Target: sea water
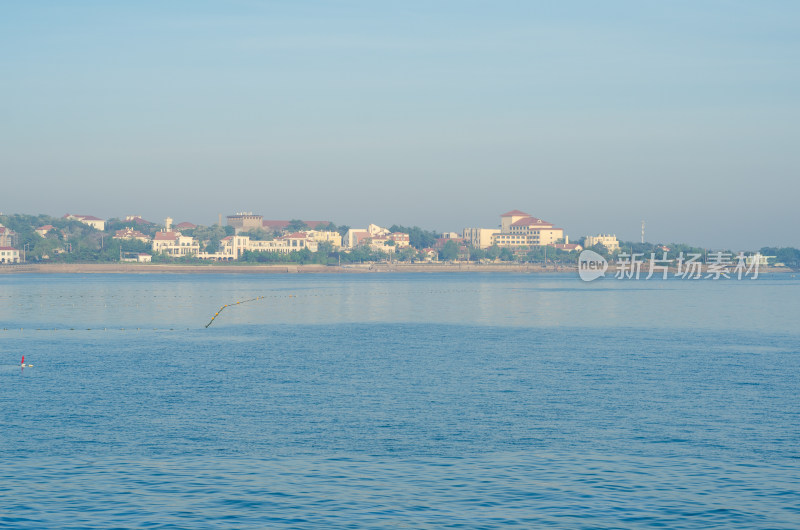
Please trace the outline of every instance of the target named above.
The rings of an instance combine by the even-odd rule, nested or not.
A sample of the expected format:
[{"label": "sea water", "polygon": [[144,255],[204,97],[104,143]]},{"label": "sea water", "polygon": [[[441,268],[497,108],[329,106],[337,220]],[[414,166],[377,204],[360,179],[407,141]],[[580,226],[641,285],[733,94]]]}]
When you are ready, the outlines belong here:
[{"label": "sea water", "polygon": [[40,528],[133,527],[500,527],[700,527],[717,526],[791,528],[800,527],[800,282],[789,274],[761,276],[758,280],[600,280],[586,284],[572,274],[378,274],[204,275],[0,275],[0,526]]}]

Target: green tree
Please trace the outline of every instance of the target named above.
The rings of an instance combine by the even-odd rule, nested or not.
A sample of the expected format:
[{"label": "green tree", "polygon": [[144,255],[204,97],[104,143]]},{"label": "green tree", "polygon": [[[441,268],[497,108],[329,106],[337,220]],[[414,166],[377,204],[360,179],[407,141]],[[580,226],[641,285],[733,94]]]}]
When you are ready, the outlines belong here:
[{"label": "green tree", "polygon": [[447,241],[439,252],[439,257],[441,260],[452,261],[456,260],[458,257],[458,244],[454,241],[450,240]]},{"label": "green tree", "polygon": [[412,247],[408,246],[396,251],[395,258],[399,261],[411,261],[417,258],[418,251]]},{"label": "green tree", "polygon": [[400,225],[393,225],[388,229],[392,232],[408,233],[409,237],[409,242],[412,247],[419,249],[432,247],[440,236],[441,235],[434,232],[424,230],[416,226],[412,227],[407,227]]},{"label": "green tree", "polygon": [[507,247],[503,247],[500,252],[499,258],[503,261],[513,261],[515,258],[514,254],[511,250],[511,249]]},{"label": "green tree", "polygon": [[472,261],[479,261],[485,259],[487,254],[485,250],[475,247],[469,247],[469,259]]},{"label": "green tree", "polygon": [[262,228],[256,228],[250,230],[246,232],[242,232],[241,235],[248,236],[251,240],[264,241],[272,240],[274,237],[271,232],[267,232]]},{"label": "green tree", "polygon": [[331,242],[327,241],[323,241],[323,242],[318,243],[318,248],[317,252],[323,254],[327,256],[333,252],[333,245]]},{"label": "green tree", "polygon": [[611,254],[606,246],[601,243],[597,243],[587,249],[593,251],[607,259],[611,256]]},{"label": "green tree", "polygon": [[291,219],[285,230],[291,233],[303,231],[311,229],[306,223],[301,220],[297,219]]}]

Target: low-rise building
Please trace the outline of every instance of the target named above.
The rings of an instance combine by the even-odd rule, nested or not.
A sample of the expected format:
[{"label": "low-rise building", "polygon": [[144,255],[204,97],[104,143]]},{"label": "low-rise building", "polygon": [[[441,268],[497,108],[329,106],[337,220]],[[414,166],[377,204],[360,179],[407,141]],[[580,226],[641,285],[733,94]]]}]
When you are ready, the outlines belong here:
[{"label": "low-rise building", "polygon": [[195,241],[193,237],[185,236],[177,231],[158,231],[152,241],[152,247],[154,252],[168,255],[173,257],[194,256],[199,253],[199,243]]},{"label": "low-rise building", "polygon": [[318,247],[318,243],[310,237],[307,232],[296,232],[276,239],[276,241],[285,241],[290,252],[294,250],[300,250],[307,249],[312,252],[316,252]]},{"label": "low-rise building", "polygon": [[368,230],[364,229],[356,229],[352,228],[347,231],[347,233],[343,236],[342,245],[347,248],[354,248],[362,244],[364,241],[372,236]]},{"label": "low-rise building", "polygon": [[585,248],[589,248],[597,244],[602,244],[610,252],[614,252],[620,248],[619,243],[615,235],[601,234],[595,236],[585,236],[583,245]]},{"label": "low-rise building", "polygon": [[769,266],[769,260],[773,260],[773,262],[778,258],[775,256],[771,256],[763,255],[758,252],[757,253],[745,257],[745,263],[747,267],[752,266],[755,262],[759,266]]},{"label": "low-rise building", "polygon": [[48,224],[39,227],[35,229],[35,232],[42,237],[45,237],[50,231],[54,229],[53,225]]},{"label": "low-rise building", "polygon": [[410,246],[410,238],[409,234],[401,232],[390,232],[386,237],[395,243],[395,246],[399,249],[405,248]]},{"label": "low-rise building", "polygon": [[338,232],[332,231],[324,231],[312,230],[307,232],[310,238],[318,243],[326,242],[331,244],[334,249],[338,249],[342,247],[342,236]]},{"label": "low-rise building", "polygon": [[419,253],[420,259],[425,262],[431,262],[438,261],[438,250],[431,248],[423,248]]},{"label": "low-rise building", "polygon": [[371,250],[392,254],[397,250],[398,246],[388,235],[384,235],[380,236],[375,236],[364,239],[364,244],[368,245]]},{"label": "low-rise building", "polygon": [[579,251],[583,250],[582,246],[578,244],[563,243],[561,244],[556,244],[552,245],[554,248],[568,252]]},{"label": "low-rise building", "polygon": [[148,263],[152,261],[152,255],[145,253],[123,253],[121,260],[123,262],[129,262]]},{"label": "low-rise building", "polygon": [[89,215],[84,215],[70,214],[68,213],[63,216],[64,219],[72,220],[76,220],[82,223],[92,227],[100,231],[105,231],[105,221],[97,217]]},{"label": "low-rise building", "polygon": [[134,223],[138,225],[154,225],[155,223],[145,220],[139,215],[129,215],[125,217],[125,222],[130,222]]},{"label": "low-rise building", "polygon": [[0,264],[9,264],[20,263],[20,259],[19,250],[15,248],[8,246],[0,246]]},{"label": "low-rise building", "polygon": [[5,247],[15,247],[18,243],[18,237],[15,231],[0,224],[0,246]]},{"label": "low-rise building", "polygon": [[[375,224],[369,224],[366,229],[351,229],[344,235],[342,243],[345,248],[354,248],[363,245],[367,245],[376,250],[383,250],[389,252],[393,252],[395,248],[400,249],[410,246],[410,238],[409,234],[401,232],[392,232],[388,229]],[[384,247],[394,247],[390,249]]]},{"label": "low-rise building", "polygon": [[283,254],[288,254],[293,251],[300,251],[306,249],[315,253],[318,249],[318,243],[305,232],[298,232],[270,240],[251,240],[249,236],[241,235],[227,236],[220,241],[220,249],[214,253],[208,253],[202,252],[197,255],[198,258],[219,261],[231,261],[238,260],[244,252],[275,252]]},{"label": "low-rise building", "polygon": [[115,239],[138,240],[144,242],[148,242],[151,240],[150,237],[135,229],[129,227],[122,230],[117,230],[112,238]]}]

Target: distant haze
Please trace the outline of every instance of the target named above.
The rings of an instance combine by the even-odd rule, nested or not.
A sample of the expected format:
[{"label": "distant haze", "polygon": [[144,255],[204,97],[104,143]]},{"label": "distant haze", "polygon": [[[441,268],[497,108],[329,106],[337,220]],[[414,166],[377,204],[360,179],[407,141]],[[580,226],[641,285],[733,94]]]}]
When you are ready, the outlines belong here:
[{"label": "distant haze", "polygon": [[269,219],[305,218],[358,226],[397,223],[444,231],[497,226],[502,212],[517,208],[563,227],[572,238],[601,232],[636,241],[644,218],[648,240],[742,249],[771,245],[800,246],[800,147],[800,3],[785,1],[751,2],[516,2],[430,1],[240,2],[3,2],[0,11],[0,211],[7,213],[89,214],[104,218],[138,214],[156,222],[166,217],[208,225],[235,211],[254,211]]}]

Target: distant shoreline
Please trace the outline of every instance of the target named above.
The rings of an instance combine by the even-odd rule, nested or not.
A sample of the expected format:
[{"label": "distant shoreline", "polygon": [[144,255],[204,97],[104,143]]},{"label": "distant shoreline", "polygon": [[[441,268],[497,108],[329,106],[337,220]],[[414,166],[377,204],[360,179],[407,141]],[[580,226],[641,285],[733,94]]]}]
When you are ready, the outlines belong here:
[{"label": "distant shoreline", "polygon": [[[300,274],[304,273],[351,274],[384,273],[432,273],[475,272],[510,273],[568,273],[577,274],[577,267],[564,265],[544,267],[538,264],[500,263],[485,264],[471,263],[392,263],[354,264],[329,266],[316,264],[273,264],[267,265],[213,264],[179,264],[93,263],[73,264],[53,263],[41,264],[0,265],[0,275],[5,274]],[[790,268],[761,267],[760,274],[773,273],[796,273]],[[608,273],[615,273],[614,264],[609,264]],[[643,267],[641,275],[646,276],[647,272]]]},{"label": "distant shoreline", "polygon": [[539,265],[525,264],[427,263],[423,264],[397,263],[352,264],[339,266],[330,266],[314,264],[301,265],[297,264],[244,265],[234,264],[210,264],[206,265],[111,263],[97,264],[28,264],[0,266],[0,274],[90,274],[94,273],[121,274],[271,274],[318,273],[345,274],[407,272],[424,273],[447,272],[498,272],[521,273],[577,273],[577,266],[543,267]]}]

